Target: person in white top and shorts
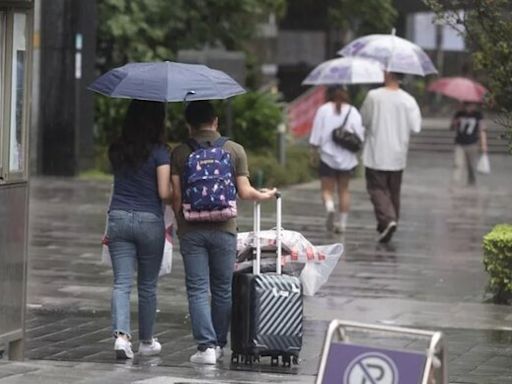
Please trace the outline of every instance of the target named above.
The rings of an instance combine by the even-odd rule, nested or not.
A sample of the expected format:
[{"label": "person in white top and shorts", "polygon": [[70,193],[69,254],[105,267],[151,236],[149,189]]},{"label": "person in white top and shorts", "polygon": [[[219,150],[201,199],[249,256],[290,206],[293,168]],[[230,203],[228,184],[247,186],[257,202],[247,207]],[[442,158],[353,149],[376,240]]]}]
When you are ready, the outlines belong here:
[{"label": "person in white top and shorts", "polygon": [[[356,108],[349,104],[347,89],[340,85],[330,87],[331,100],[324,104],[317,110],[309,141],[312,148],[312,159],[314,163],[318,163],[318,170],[321,182],[321,190],[323,202],[327,213],[326,226],[329,231],[342,232],[346,230],[349,209],[350,205],[349,180],[358,164],[357,154],[346,149],[335,143],[332,139],[332,132],[345,123],[344,129],[357,135],[360,139],[364,141],[364,129],[361,116]],[[334,196],[337,189],[338,195],[338,218],[336,214]]]}]

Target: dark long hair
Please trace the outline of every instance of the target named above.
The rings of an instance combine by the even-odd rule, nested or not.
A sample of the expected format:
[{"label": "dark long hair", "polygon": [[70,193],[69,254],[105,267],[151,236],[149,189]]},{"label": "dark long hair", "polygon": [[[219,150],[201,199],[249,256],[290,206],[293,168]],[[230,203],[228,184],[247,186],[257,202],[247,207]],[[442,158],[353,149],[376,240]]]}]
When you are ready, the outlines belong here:
[{"label": "dark long hair", "polygon": [[327,89],[327,99],[335,103],[335,110],[338,115],[341,113],[341,107],[343,103],[350,103],[350,98],[348,93],[348,89],[342,85],[333,85]]},{"label": "dark long hair", "polygon": [[165,144],[165,104],[161,102],[146,101],[138,100],[132,100],[128,108],[125,118],[120,137],[110,145],[108,156],[114,171],[122,169],[127,167],[135,169],[142,165],[148,158],[155,145],[161,144]]}]

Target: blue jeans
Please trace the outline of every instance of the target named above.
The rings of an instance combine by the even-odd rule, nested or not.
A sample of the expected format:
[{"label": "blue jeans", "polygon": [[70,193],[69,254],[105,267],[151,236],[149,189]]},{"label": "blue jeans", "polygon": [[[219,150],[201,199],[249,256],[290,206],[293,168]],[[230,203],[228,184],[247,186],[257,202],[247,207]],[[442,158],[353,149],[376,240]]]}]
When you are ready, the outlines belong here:
[{"label": "blue jeans", "polygon": [[156,294],[157,282],[163,253],[165,238],[165,230],[163,218],[149,212],[113,210],[109,214],[107,232],[109,250],[112,260],[114,279],[112,302],[112,325],[114,334],[123,333],[130,337],[130,296],[134,272],[137,268],[139,340],[148,342],[152,340],[156,311]]},{"label": "blue jeans", "polygon": [[[198,230],[180,236],[180,248],[184,261],[186,285],[193,335],[198,345],[198,349],[203,350],[208,347],[225,346],[227,342],[227,335],[230,323],[232,299],[231,300],[232,280],[236,255],[236,236],[230,233],[212,230]],[[209,290],[211,294],[211,307],[209,300]]]}]

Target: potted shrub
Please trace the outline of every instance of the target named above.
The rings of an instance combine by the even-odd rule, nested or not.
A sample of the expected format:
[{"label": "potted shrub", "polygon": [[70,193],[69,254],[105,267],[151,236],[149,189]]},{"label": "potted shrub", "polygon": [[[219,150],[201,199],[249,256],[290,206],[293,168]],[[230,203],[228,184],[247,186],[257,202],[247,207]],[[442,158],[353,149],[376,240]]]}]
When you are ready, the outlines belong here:
[{"label": "potted shrub", "polygon": [[510,303],[512,296],[512,225],[505,224],[501,224],[494,227],[492,231],[485,235],[483,239],[484,261],[485,269],[490,277],[488,286],[488,290],[492,293],[495,303]]}]

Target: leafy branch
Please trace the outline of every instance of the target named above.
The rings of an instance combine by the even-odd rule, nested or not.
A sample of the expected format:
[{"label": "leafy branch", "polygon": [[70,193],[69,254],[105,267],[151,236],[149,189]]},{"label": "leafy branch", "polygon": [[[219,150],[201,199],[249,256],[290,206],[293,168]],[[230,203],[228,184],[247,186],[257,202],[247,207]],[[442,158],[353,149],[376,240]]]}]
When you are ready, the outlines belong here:
[{"label": "leafy branch", "polygon": [[437,15],[439,19],[465,35],[472,54],[475,69],[480,70],[487,76],[491,95],[489,104],[499,112],[498,123],[507,129],[506,137],[512,150],[512,39],[512,20],[510,16],[512,5],[509,0],[423,0]]}]

